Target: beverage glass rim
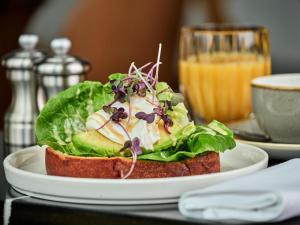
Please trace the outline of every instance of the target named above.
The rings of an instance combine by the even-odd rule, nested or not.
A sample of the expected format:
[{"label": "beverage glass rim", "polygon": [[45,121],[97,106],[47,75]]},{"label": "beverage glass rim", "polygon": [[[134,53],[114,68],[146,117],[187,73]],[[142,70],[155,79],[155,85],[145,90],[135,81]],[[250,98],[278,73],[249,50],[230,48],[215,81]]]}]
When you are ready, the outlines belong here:
[{"label": "beverage glass rim", "polygon": [[264,27],[259,25],[254,25],[227,23],[220,24],[212,23],[205,23],[198,26],[184,26],[181,28],[181,32],[265,32],[268,30]]}]

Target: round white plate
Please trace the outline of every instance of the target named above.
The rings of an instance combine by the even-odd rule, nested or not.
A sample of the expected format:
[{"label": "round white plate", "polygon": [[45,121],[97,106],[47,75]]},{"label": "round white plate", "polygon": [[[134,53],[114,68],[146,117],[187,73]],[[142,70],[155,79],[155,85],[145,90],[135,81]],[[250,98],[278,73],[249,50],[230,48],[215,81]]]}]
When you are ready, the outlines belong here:
[{"label": "round white plate", "polygon": [[[286,160],[294,158],[300,158],[300,144],[287,144],[283,143],[267,142],[261,142],[251,141],[239,139],[238,141],[247,144],[255,146],[263,149],[269,154],[270,158],[284,160]],[[229,127],[235,129],[261,134],[263,134],[263,132],[259,127],[254,117],[251,118],[246,120],[239,121],[229,124]]]},{"label": "round white plate", "polygon": [[212,174],[192,176],[169,178],[141,179],[129,179],[125,180],[119,179],[102,179],[78,178],[54,176],[46,175],[45,164],[45,150],[37,146],[18,151],[6,157],[4,161],[5,175],[7,180],[17,191],[30,196],[50,200],[78,203],[97,204],[116,204],[121,205],[171,203],[176,202],[182,193],[199,188],[203,188],[230,179],[255,172],[267,167],[268,161],[268,155],[263,150],[249,145],[238,143],[236,149],[221,154],[221,172]]}]

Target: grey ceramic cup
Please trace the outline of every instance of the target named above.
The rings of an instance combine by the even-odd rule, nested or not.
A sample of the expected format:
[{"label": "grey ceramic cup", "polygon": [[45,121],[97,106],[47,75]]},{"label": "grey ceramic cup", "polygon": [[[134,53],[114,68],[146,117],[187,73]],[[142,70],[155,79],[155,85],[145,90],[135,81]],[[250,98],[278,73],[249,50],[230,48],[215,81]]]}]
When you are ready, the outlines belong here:
[{"label": "grey ceramic cup", "polygon": [[273,141],[283,143],[300,143],[300,73],[298,74],[284,74],[261,77],[255,79],[251,81],[252,91],[252,101],[254,114],[261,129],[272,138]]}]

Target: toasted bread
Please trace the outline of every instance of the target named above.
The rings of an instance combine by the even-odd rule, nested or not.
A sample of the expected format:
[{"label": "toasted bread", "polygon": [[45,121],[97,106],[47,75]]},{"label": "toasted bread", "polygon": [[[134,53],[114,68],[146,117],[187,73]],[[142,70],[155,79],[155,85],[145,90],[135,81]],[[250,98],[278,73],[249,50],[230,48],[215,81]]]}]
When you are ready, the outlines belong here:
[{"label": "toasted bread", "polygon": [[[49,175],[76,177],[87,178],[120,178],[129,171],[132,161],[130,158],[122,157],[81,157],[64,154],[51,148],[47,148],[46,153],[46,168]],[[218,172],[220,171],[220,165],[219,154],[214,152],[209,152],[197,157],[176,162],[165,162],[142,160],[137,160],[134,170],[128,178],[157,178],[170,177],[187,176],[204,174]]]}]

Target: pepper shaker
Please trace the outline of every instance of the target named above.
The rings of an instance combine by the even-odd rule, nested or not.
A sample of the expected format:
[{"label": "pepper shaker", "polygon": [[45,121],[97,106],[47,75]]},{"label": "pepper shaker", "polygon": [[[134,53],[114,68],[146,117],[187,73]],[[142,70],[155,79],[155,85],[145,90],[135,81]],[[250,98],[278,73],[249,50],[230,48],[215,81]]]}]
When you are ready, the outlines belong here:
[{"label": "pepper shaker", "polygon": [[2,64],[6,70],[7,78],[11,83],[13,92],[11,105],[5,115],[4,122],[4,139],[6,154],[14,152],[19,149],[36,144],[35,143],[34,126],[34,122],[37,115],[36,94],[36,81],[33,69],[34,63],[45,58],[45,53],[34,49],[38,41],[38,35],[24,34],[19,37],[20,49],[7,54],[3,57]]},{"label": "pepper shaker", "polygon": [[78,57],[68,55],[68,52],[71,46],[70,40],[66,38],[57,38],[51,41],[51,47],[54,54],[53,56],[47,58],[41,62],[36,65],[35,70],[37,74],[38,80],[38,86],[37,101],[38,109],[41,110],[45,104],[50,98],[54,96],[59,92],[84,80],[86,74],[90,69],[90,63]]}]

